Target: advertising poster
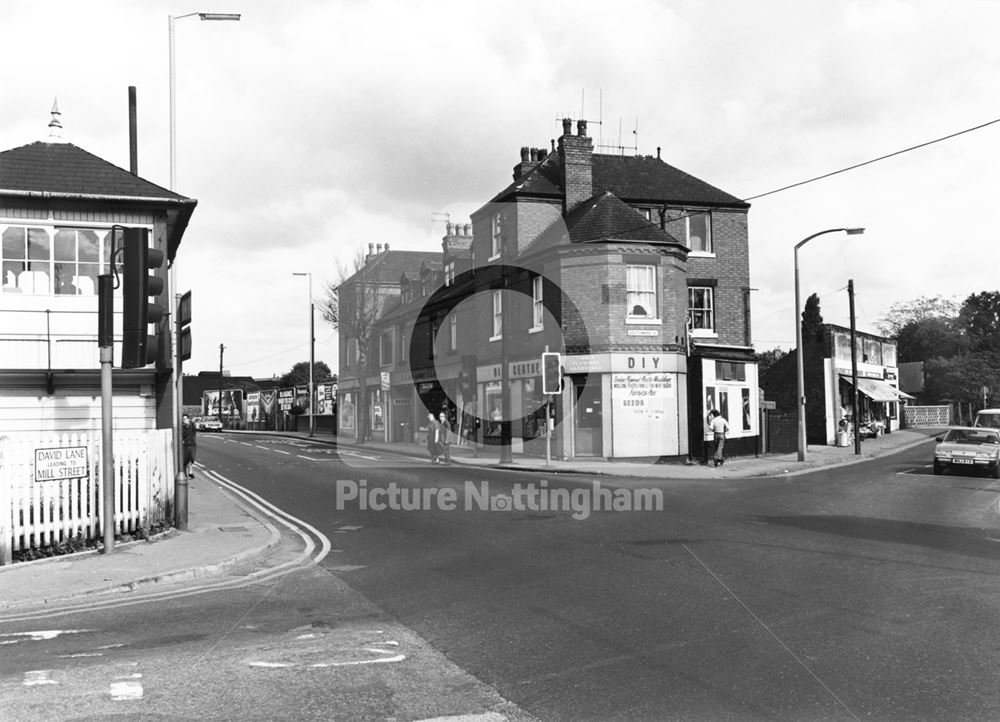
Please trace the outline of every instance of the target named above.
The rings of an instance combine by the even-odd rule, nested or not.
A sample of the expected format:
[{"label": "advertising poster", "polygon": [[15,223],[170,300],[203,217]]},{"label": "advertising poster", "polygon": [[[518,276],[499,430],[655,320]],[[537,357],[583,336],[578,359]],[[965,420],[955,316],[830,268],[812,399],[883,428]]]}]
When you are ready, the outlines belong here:
[{"label": "advertising poster", "polygon": [[343,430],[354,430],[355,426],[355,408],[352,393],[348,392],[343,396],[343,403],[340,409],[340,419],[339,428]]},{"label": "advertising poster", "polygon": [[640,374],[614,373],[612,377],[612,407],[614,435],[613,442],[614,456],[631,457],[674,455],[679,454],[678,416],[676,383],[672,375],[664,373],[644,373]]},{"label": "advertising poster", "polygon": [[334,383],[321,383],[316,385],[317,407],[316,411],[317,415],[332,415],[335,413],[337,385]]},{"label": "advertising poster", "polygon": [[261,417],[260,408],[260,392],[247,392],[245,402],[245,421],[248,423],[255,423],[259,422]]},{"label": "advertising poster", "polygon": [[308,385],[295,386],[295,395],[294,406],[308,414],[310,409],[309,402],[309,389]]},{"label": "advertising poster", "polygon": [[277,407],[277,392],[274,390],[260,391],[260,420],[265,426],[269,427],[274,425]]},{"label": "advertising poster", "polygon": [[285,389],[279,389],[277,393],[278,397],[278,410],[284,413],[289,413],[295,401],[295,388],[287,388]]},{"label": "advertising poster", "polygon": [[202,415],[211,416],[219,416],[219,394],[218,389],[214,391],[203,391],[202,402]]},{"label": "advertising poster", "polygon": [[222,414],[227,417],[234,418],[241,418],[243,414],[243,397],[244,393],[242,389],[224,389],[222,392]]}]

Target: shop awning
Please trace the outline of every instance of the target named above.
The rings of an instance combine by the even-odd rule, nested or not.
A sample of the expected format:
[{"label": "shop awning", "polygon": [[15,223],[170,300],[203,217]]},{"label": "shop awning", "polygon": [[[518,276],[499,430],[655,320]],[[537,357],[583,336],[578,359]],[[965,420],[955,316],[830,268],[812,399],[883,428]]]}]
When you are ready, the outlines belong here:
[{"label": "shop awning", "polygon": [[[914,397],[892,386],[884,381],[877,379],[858,377],[858,391],[875,401],[886,402],[893,402],[903,399],[913,399]],[[850,384],[851,382],[851,377],[846,375],[841,375],[841,378]]]}]

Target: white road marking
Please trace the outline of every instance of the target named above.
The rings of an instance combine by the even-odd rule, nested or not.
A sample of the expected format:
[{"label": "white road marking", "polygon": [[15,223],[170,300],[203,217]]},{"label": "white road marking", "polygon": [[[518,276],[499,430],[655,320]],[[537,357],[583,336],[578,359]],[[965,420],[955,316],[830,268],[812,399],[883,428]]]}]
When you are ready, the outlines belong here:
[{"label": "white road marking", "polygon": [[84,653],[79,653],[58,655],[59,658],[64,658],[68,659],[77,658],[100,657],[103,656],[103,652],[82,652]]},{"label": "white road marking", "polygon": [[270,450],[270,447],[259,445],[255,445],[255,447],[264,450]]},{"label": "white road marking", "polygon": [[238,442],[242,445],[244,445],[250,447],[254,446],[255,445],[247,442]]},{"label": "white road marking", "polygon": [[361,454],[360,453],[347,450],[339,450],[340,455],[345,455],[352,456],[363,459],[368,460],[374,461],[378,461],[380,459],[377,457],[369,456]]},{"label": "white road marking", "polygon": [[249,666],[253,667],[270,668],[286,668],[295,666],[289,663],[256,662],[250,662]]},{"label": "white road marking", "polygon": [[47,641],[65,634],[76,634],[92,632],[96,630],[48,630],[20,632],[0,634],[0,638],[16,638],[12,640],[0,642],[0,644],[11,644],[26,640],[35,641]]},{"label": "white road marking", "polygon": [[31,670],[24,673],[22,684],[24,686],[55,685],[59,683],[51,678],[52,670]]},{"label": "white road marking", "polygon": [[143,698],[143,687],[141,682],[132,680],[116,682],[110,683],[110,693],[113,700],[118,701],[123,701],[138,700]]},{"label": "white road marking", "polygon": [[332,462],[336,461],[335,459],[317,458],[310,457],[300,454],[296,457],[306,460],[316,462]]},{"label": "white road marking", "polygon": [[358,530],[364,528],[361,526],[342,526],[337,528],[337,531],[353,531]]},{"label": "white road marking", "polygon": [[278,449],[271,449],[273,452],[285,455],[290,455],[290,452],[285,451]]}]

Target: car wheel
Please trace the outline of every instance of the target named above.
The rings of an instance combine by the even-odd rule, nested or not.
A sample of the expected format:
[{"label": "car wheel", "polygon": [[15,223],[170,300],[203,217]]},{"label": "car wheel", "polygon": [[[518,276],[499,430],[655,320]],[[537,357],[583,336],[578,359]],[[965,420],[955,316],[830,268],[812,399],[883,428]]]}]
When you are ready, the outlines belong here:
[{"label": "car wheel", "polygon": [[933,473],[936,475],[940,475],[944,472],[939,462],[936,459],[933,463]]}]

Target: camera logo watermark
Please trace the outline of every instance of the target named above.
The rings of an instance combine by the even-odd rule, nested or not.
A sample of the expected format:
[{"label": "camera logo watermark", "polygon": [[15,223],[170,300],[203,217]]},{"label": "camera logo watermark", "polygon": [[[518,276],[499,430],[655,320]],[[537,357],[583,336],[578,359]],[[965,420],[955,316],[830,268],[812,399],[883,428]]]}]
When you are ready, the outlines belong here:
[{"label": "camera logo watermark", "polygon": [[394,481],[385,486],[369,486],[366,480],[336,480],[335,502],[337,510],[357,509],[363,511],[428,511],[569,512],[574,520],[586,520],[593,512],[663,511],[663,494],[661,489],[638,488],[634,489],[604,487],[599,481],[576,488],[550,488],[547,481],[517,483],[501,492],[490,490],[490,482],[465,481],[461,486],[442,486],[400,487]]}]

